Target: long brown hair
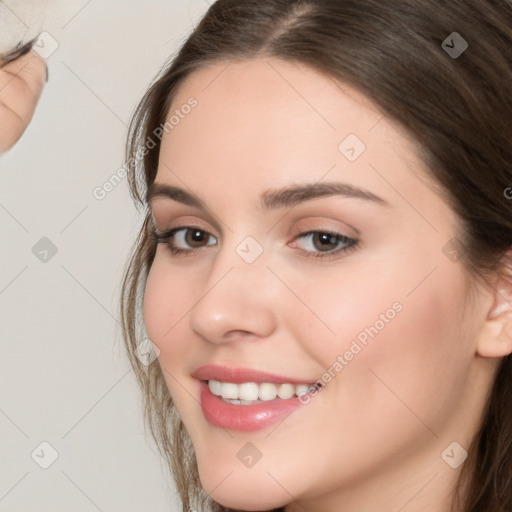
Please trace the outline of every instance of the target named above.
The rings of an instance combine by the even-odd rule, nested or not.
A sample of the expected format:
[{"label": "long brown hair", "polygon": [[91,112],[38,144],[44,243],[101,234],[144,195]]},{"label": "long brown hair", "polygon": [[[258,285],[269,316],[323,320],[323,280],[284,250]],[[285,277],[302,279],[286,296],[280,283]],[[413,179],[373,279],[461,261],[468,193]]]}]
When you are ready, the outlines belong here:
[{"label": "long brown hair", "polygon": [[[145,192],[157,174],[160,143],[158,128],[164,124],[177,89],[190,74],[215,62],[271,56],[308,65],[336,81],[348,84],[363,93],[418,141],[423,161],[447,202],[461,221],[462,232],[456,240],[470,275],[477,280],[495,272],[504,274],[510,270],[502,261],[512,245],[512,202],[503,191],[512,186],[512,4],[506,0],[451,0],[447,2],[428,0],[219,0],[212,5],[184,44],[163,68],[138,105],[131,122],[126,151],[129,186],[135,205],[147,208],[145,218],[124,273],[120,305],[123,336],[130,361],[143,393],[145,423],[174,477],[185,512],[192,508],[222,512],[230,510],[214,502],[201,487],[193,447],[168,391],[159,364],[145,366],[135,355],[138,343],[146,336],[141,314],[144,287],[156,250]],[[453,508],[465,512],[512,512],[512,360],[509,355],[502,360],[484,412],[481,428],[473,442],[453,500]],[[469,46],[460,56],[449,52],[459,35]]]}]

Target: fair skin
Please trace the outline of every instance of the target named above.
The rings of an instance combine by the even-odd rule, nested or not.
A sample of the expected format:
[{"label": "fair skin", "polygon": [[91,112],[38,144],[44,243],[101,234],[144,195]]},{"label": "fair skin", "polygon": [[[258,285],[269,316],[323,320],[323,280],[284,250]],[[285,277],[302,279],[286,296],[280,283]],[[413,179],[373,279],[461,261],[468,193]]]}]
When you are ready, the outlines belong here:
[{"label": "fair skin", "polygon": [[[205,211],[162,197],[151,202],[156,227],[161,233],[178,225],[206,230],[204,245],[189,255],[172,255],[165,243],[159,243],[144,294],[144,319],[148,335],[160,351],[159,361],[171,394],[194,445],[202,486],[217,502],[240,510],[265,510],[285,505],[287,512],[448,512],[448,502],[462,466],[453,470],[440,455],[454,441],[467,449],[479,426],[480,415],[500,358],[512,352],[509,317],[503,312],[505,288],[496,279],[488,287],[483,285],[473,301],[466,303],[466,272],[461,263],[450,260],[441,250],[454,235],[456,216],[420,174],[424,166],[418,159],[411,139],[361,95],[302,65],[264,58],[247,61],[216,64],[191,74],[173,101],[172,112],[194,95],[199,105],[163,138],[156,182],[180,187],[200,197],[208,205]],[[352,340],[398,300],[403,308],[309,403],[292,412],[278,425],[251,432],[227,431],[206,421],[201,408],[198,382],[191,374],[198,366],[212,362],[232,367],[249,367],[309,381],[319,378],[351,345]],[[256,208],[262,191],[319,181],[342,182],[365,189],[387,201],[388,206],[358,198],[331,196],[309,200],[295,206],[266,211]],[[356,249],[324,259],[306,258],[305,253],[320,254],[323,246],[301,233],[328,230],[359,240]],[[366,144],[366,150],[352,163],[337,149],[341,141],[352,132]],[[263,253],[250,265],[234,249],[249,235],[263,247]],[[249,441],[263,454],[253,468],[242,465],[236,453]],[[182,235],[173,242],[181,249],[193,248]],[[330,247],[331,253],[345,245],[339,242]]]},{"label": "fair skin", "polygon": [[0,68],[0,153],[5,152],[12,148],[22,136],[32,119],[46,80],[47,67],[45,62],[33,50]]}]

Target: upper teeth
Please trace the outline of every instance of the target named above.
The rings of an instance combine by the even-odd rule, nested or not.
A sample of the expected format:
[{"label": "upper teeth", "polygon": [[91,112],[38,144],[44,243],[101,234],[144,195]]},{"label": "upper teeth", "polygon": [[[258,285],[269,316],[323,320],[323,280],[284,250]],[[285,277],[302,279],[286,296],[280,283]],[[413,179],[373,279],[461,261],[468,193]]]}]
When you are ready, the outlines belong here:
[{"label": "upper teeth", "polygon": [[282,399],[287,399],[307,393],[309,386],[306,384],[299,384],[297,385],[289,383],[278,384],[270,383],[259,383],[250,382],[238,384],[213,380],[208,381],[209,388],[212,393],[225,399],[255,400],[259,399],[263,401],[273,400],[277,396]]}]

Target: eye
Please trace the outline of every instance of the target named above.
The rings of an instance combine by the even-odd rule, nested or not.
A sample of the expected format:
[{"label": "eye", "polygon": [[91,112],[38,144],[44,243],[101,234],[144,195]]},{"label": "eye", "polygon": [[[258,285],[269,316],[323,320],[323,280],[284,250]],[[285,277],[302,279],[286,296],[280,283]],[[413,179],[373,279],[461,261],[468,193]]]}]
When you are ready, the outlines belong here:
[{"label": "eye", "polygon": [[[162,234],[154,232],[154,236],[156,243],[165,243],[173,256],[181,255],[185,256],[204,249],[208,246],[217,245],[215,237],[206,231],[197,227],[188,226],[174,228]],[[306,257],[325,258],[330,258],[358,247],[358,241],[336,232],[326,231],[309,231],[296,236],[292,243],[292,247],[298,245],[297,240],[303,239],[307,240],[306,248],[301,249],[306,253]]]},{"label": "eye", "polygon": [[[208,242],[208,239],[214,239],[214,237],[206,231],[196,227],[177,227],[179,228],[174,228],[167,232],[162,234],[155,233],[156,243],[166,243],[166,247],[170,250],[173,255],[189,253],[204,247],[205,240]],[[215,243],[207,243],[206,245],[216,245],[216,241]],[[179,247],[185,245],[185,247]]]},{"label": "eye", "polygon": [[301,234],[296,237],[293,242],[295,245],[297,240],[304,239],[307,241],[305,250],[307,257],[324,258],[330,258],[340,253],[355,249],[358,245],[358,241],[336,232],[328,231],[311,231]]}]

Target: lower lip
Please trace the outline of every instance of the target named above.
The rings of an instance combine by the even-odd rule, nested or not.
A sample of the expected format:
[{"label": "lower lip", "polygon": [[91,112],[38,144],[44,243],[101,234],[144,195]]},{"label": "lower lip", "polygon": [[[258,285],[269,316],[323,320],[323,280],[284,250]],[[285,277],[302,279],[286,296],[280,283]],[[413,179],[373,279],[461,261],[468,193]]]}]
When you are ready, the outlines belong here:
[{"label": "lower lip", "polygon": [[297,396],[289,399],[278,399],[252,405],[242,405],[229,403],[224,401],[219,397],[213,394],[210,390],[207,382],[200,380],[200,395],[202,411],[209,423],[221,428],[240,431],[253,431],[262,429],[276,422],[290,414],[302,405]]}]

